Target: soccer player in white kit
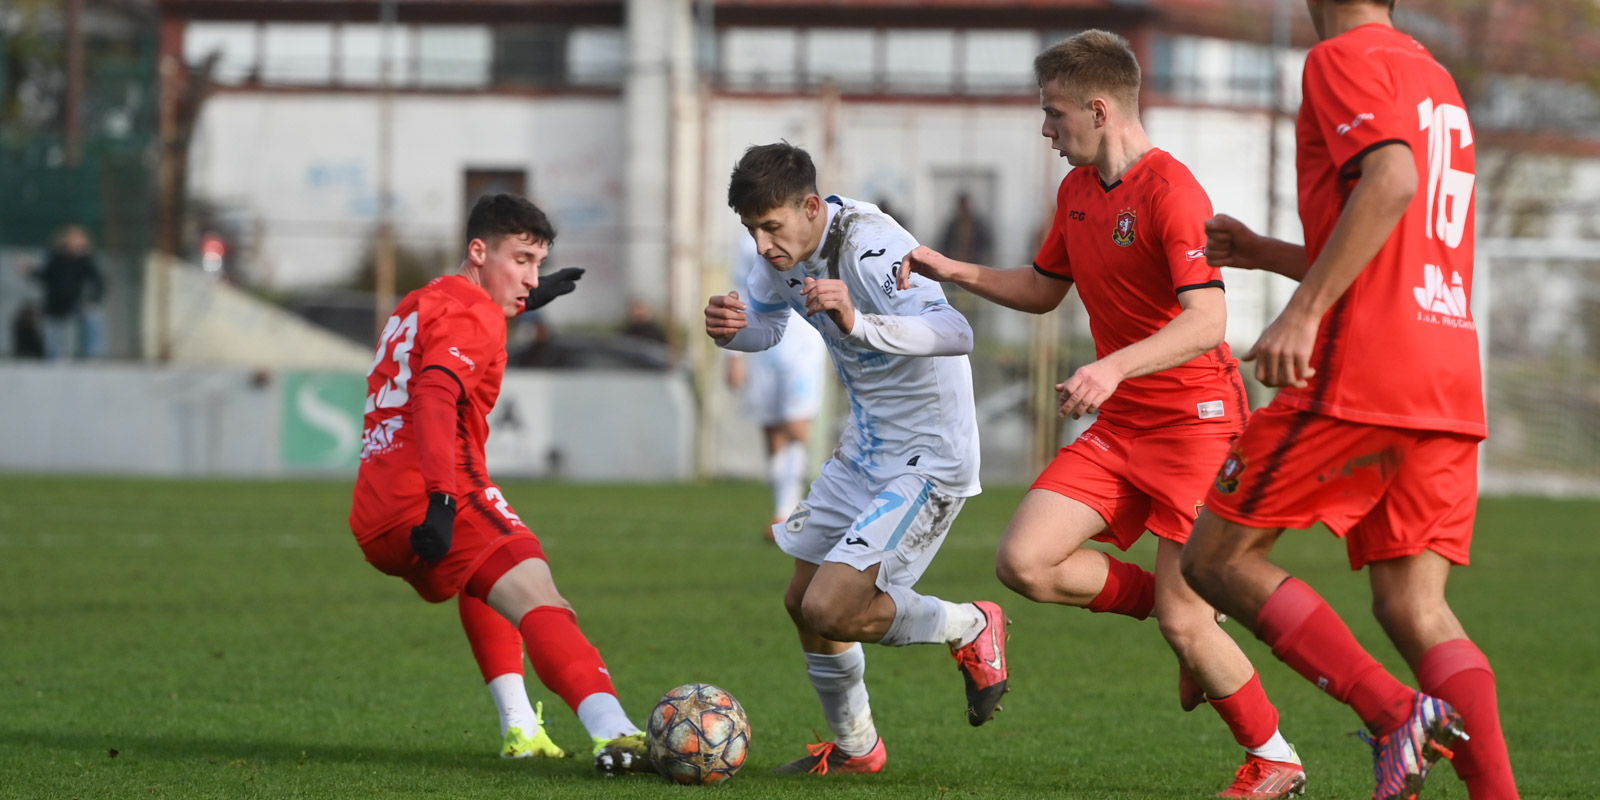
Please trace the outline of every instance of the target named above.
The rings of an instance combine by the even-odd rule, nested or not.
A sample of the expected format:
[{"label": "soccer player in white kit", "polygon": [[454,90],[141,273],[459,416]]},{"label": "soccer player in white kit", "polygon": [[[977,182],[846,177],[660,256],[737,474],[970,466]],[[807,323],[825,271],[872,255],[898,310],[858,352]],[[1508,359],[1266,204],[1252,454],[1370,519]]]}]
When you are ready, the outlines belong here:
[{"label": "soccer player in white kit", "polygon": [[[742,414],[762,427],[767,452],[767,478],[774,498],[773,524],[785,520],[801,501],[807,477],[807,444],[810,440],[812,423],[821,405],[826,348],[822,340],[798,312],[790,310],[785,334],[774,347],[752,354],[729,353],[728,376],[730,387],[743,392]],[[768,268],[749,236],[741,236],[734,277],[741,286],[753,272]],[[768,539],[774,538],[770,528],[764,533]]]},{"label": "soccer player in white kit", "polygon": [[814,163],[806,152],[785,142],[748,148],[731,175],[728,199],[768,264],[750,274],[744,297],[736,291],[711,298],[706,310],[706,331],[721,347],[747,352],[763,351],[783,339],[792,308],[823,336],[853,410],[838,447],[800,506],[774,530],[778,546],[796,560],[784,603],[798,630],[808,672],[836,739],[808,746],[809,755],[778,768],[777,772],[868,773],[881,771],[887,753],[874,725],[864,682],[863,641],[895,646],[947,643],[965,680],[969,722],[978,726],[990,719],[1007,684],[1005,615],[992,601],[957,604],[911,590],[934,556],[966,498],[978,494],[979,451],[969,361],[973,335],[968,321],[947,303],[941,286],[916,275],[907,289],[897,289],[898,258],[916,247],[914,238],[878,207],[844,198],[818,196]]}]

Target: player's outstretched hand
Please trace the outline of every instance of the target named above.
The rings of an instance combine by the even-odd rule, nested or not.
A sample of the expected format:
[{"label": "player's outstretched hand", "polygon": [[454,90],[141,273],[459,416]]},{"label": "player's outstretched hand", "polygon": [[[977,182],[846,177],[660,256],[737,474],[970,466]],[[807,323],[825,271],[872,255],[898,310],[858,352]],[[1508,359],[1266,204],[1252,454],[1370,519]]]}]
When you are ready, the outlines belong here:
[{"label": "player's outstretched hand", "polygon": [[954,280],[958,262],[926,246],[919,246],[902,257],[899,267],[897,278],[897,289],[902,290],[910,288],[910,276],[914,273],[941,282]]},{"label": "player's outstretched hand", "polygon": [[1124,377],[1115,367],[1102,360],[1091,363],[1080,368],[1066,381],[1055,386],[1060,404],[1058,416],[1078,419],[1085,414],[1097,414],[1103,402],[1112,395]]},{"label": "player's outstretched hand", "polygon": [[844,334],[848,334],[854,329],[855,311],[849,293],[848,286],[841,280],[834,279],[816,280],[806,276],[802,289],[802,294],[806,299],[806,309],[808,316],[825,311]]},{"label": "player's outstretched hand", "polygon": [[1287,307],[1262,333],[1255,345],[1240,360],[1256,362],[1255,375],[1265,386],[1304,388],[1317,371],[1309,364],[1321,319],[1297,311]]},{"label": "player's outstretched hand", "polygon": [[1258,253],[1261,237],[1237,219],[1224,214],[1219,214],[1205,221],[1204,225],[1207,236],[1204,255],[1211,266],[1226,266],[1247,269],[1260,269]]},{"label": "player's outstretched hand", "polygon": [[524,313],[542,307],[561,295],[568,294],[575,290],[575,284],[585,272],[584,268],[570,267],[539,278],[539,286],[530,292],[525,302]]},{"label": "player's outstretched hand", "polygon": [[430,496],[429,503],[423,523],[411,529],[411,547],[418,557],[430,563],[437,563],[447,555],[451,547],[453,538],[453,524],[456,511],[455,501],[449,494],[437,493]]},{"label": "player's outstretched hand", "polygon": [[737,291],[731,291],[726,295],[711,297],[705,310],[706,333],[715,340],[725,340],[732,337],[748,325],[745,313],[746,305],[740,298]]}]

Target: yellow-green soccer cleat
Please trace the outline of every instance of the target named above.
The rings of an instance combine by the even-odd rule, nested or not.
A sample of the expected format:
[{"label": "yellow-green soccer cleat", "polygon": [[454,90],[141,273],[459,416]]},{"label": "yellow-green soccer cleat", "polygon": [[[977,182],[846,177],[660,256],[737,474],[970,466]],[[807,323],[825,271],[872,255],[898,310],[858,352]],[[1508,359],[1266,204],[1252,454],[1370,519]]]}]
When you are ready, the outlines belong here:
[{"label": "yellow-green soccer cleat", "polygon": [[535,705],[535,721],[536,727],[534,735],[530,737],[519,727],[510,727],[506,732],[501,753],[501,758],[566,758],[570,755],[556,745],[545,730],[542,717],[542,702]]},{"label": "yellow-green soccer cleat", "polygon": [[649,756],[644,733],[640,732],[611,739],[594,738],[594,763],[597,770],[608,776],[633,773],[642,773],[655,774],[656,770]]}]

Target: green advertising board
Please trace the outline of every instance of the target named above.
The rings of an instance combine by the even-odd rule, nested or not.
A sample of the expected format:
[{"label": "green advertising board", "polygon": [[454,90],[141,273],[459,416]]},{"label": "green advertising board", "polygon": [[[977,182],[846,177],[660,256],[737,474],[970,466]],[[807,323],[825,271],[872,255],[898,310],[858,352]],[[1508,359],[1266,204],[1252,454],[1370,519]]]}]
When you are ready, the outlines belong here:
[{"label": "green advertising board", "polygon": [[338,372],[288,372],[280,383],[282,387],[281,463],[288,470],[355,471],[361,453],[366,383],[361,374]]}]

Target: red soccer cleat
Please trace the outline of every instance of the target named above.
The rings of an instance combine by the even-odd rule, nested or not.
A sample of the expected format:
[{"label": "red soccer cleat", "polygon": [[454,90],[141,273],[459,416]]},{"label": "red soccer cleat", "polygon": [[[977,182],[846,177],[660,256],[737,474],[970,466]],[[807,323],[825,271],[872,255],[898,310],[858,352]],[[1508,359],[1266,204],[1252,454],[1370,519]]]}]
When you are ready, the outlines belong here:
[{"label": "red soccer cleat", "polygon": [[1306,784],[1305,772],[1297,757],[1294,762],[1281,762],[1268,760],[1247,753],[1245,762],[1237,771],[1231,787],[1214,796],[1220,798],[1245,798],[1255,800],[1295,797],[1303,795]]},{"label": "red soccer cleat", "polygon": [[980,726],[992,718],[1001,698],[1008,690],[1008,671],[1005,652],[1008,620],[998,605],[988,601],[979,601],[973,604],[986,616],[987,624],[974,641],[964,646],[952,646],[951,651],[965,680],[969,722],[973,726]]},{"label": "red soccer cleat", "polygon": [[812,745],[806,745],[809,755],[778,767],[773,772],[782,774],[801,774],[806,773],[824,775],[832,773],[851,774],[877,773],[882,770],[886,762],[886,750],[881,736],[868,753],[860,756],[850,756],[837,748],[835,742],[822,742]]}]

